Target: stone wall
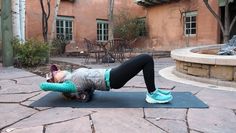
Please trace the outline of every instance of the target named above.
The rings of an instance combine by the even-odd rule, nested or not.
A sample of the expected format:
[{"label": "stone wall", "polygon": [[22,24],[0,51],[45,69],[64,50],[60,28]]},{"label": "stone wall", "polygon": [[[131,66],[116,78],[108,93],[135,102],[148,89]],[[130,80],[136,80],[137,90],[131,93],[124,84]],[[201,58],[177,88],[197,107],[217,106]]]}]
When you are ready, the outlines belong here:
[{"label": "stone wall", "polygon": [[191,75],[199,77],[211,78],[223,80],[228,81],[232,81],[236,82],[236,66],[231,66],[215,65],[211,65],[195,63],[180,61],[176,60],[176,70],[185,74]]}]

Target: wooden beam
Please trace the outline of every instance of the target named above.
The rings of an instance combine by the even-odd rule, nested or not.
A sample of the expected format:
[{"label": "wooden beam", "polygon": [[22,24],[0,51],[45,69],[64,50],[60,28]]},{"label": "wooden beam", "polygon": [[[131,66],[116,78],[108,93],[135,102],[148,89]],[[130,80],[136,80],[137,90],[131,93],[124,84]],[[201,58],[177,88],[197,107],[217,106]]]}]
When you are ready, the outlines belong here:
[{"label": "wooden beam", "polygon": [[169,0],[141,0],[143,1],[138,1],[137,4],[143,6],[152,6],[164,3],[169,2],[171,1]]},{"label": "wooden beam", "polygon": [[159,4],[162,3],[158,0],[152,0],[153,3]]}]

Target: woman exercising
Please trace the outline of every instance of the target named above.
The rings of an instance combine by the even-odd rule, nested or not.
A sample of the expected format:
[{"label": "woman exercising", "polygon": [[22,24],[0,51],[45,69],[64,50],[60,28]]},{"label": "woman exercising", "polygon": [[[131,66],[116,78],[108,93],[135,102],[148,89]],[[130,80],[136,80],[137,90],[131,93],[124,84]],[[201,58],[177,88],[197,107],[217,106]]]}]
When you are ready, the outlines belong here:
[{"label": "woman exercising", "polygon": [[92,90],[90,89],[97,90],[108,91],[111,89],[117,89],[121,88],[131,79],[135,76],[142,70],[143,72],[144,79],[147,89],[146,98],[146,102],[151,103],[165,103],[170,102],[173,98],[170,91],[160,89],[155,87],[154,62],[152,56],[145,54],[141,54],[126,61],[120,65],[114,68],[108,69],[95,69],[81,68],[77,69],[71,73],[67,71],[58,70],[54,64],[51,68],[51,72],[52,78],[46,82],[41,83],[40,86],[41,89],[47,91],[57,91],[65,93],[72,93],[85,90]]}]

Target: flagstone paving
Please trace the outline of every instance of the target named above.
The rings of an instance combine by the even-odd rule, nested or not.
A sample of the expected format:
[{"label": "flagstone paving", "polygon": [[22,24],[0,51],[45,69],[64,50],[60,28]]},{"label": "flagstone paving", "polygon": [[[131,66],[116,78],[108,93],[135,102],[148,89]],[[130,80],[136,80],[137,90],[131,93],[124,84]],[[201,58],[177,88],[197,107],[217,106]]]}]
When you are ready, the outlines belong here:
[{"label": "flagstone paving", "polygon": [[[155,133],[224,133],[235,133],[236,129],[236,91],[220,90],[219,85],[217,90],[210,87],[206,88],[197,86],[193,84],[190,85],[166,79],[159,74],[159,70],[174,65],[174,61],[169,58],[162,58],[158,59],[155,59],[155,80],[158,87],[165,87],[169,88],[175,86],[174,91],[186,91],[191,92],[205,103],[209,105],[209,108],[189,108],[185,109],[167,108],[83,108],[61,107],[32,107],[31,104],[43,97],[45,97],[49,92],[40,91],[39,84],[40,82],[45,81],[45,78],[20,69],[12,68],[3,68],[1,64],[0,66],[0,133],[79,133],[112,133],[142,133],[146,132]],[[124,92],[131,91],[137,92],[137,91],[145,93],[146,88],[142,76],[141,72],[131,80],[121,89],[112,91]],[[84,64],[83,59],[75,58],[54,58],[54,60],[59,60],[81,64]],[[120,64],[114,63],[116,64],[90,64],[87,66],[94,68],[114,67]]]}]

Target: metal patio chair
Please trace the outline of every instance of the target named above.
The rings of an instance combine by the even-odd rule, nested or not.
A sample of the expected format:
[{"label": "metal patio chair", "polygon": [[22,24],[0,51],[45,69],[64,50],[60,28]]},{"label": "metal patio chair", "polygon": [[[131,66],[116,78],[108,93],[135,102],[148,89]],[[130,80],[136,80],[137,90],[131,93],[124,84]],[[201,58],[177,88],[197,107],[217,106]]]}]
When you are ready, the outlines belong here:
[{"label": "metal patio chair", "polygon": [[125,41],[123,39],[119,38],[114,38],[114,39],[109,41],[110,49],[109,51],[116,57],[114,58],[120,62],[123,62],[125,58],[124,54],[125,52]]},{"label": "metal patio chair", "polygon": [[87,49],[87,55],[85,59],[85,63],[88,63],[91,57],[94,55],[96,62],[97,63],[101,62],[100,61],[101,54],[100,56],[100,54],[104,51],[95,43],[97,42],[92,42],[92,41],[86,38],[84,38],[84,42]]}]

